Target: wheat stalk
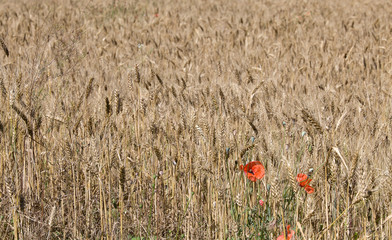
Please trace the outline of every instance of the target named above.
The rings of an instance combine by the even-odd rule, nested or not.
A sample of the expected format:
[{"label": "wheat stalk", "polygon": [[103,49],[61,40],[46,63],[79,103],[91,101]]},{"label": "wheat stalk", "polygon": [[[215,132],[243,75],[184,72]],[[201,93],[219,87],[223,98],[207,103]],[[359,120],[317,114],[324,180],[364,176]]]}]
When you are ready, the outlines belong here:
[{"label": "wheat stalk", "polygon": [[320,124],[306,109],[301,109],[302,117],[305,123],[309,124],[312,128],[316,130],[316,132],[322,134],[323,132],[323,130]]}]

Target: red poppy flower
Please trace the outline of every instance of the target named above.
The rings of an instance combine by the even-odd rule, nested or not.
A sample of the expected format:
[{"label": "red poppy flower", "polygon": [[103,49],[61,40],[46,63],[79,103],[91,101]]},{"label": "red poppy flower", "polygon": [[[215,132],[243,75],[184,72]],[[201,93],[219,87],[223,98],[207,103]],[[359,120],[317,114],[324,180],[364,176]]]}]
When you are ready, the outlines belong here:
[{"label": "red poppy flower", "polygon": [[308,185],[306,186],[305,187],[305,191],[309,194],[313,193],[315,190],[314,188]]},{"label": "red poppy flower", "polygon": [[294,236],[295,232],[292,230],[290,230],[290,225],[287,225],[286,227],[286,231],[284,232],[279,236],[278,236],[277,240],[289,240]]},{"label": "red poppy flower", "polygon": [[259,200],[259,205],[262,206],[264,205],[264,201],[263,200]]},{"label": "red poppy flower", "polygon": [[297,175],[297,182],[299,182],[299,185],[302,187],[304,187],[309,184],[312,180],[313,179],[308,179],[308,176],[305,174],[301,173]]},{"label": "red poppy flower", "polygon": [[255,182],[259,179],[261,179],[264,177],[265,173],[265,169],[261,162],[257,161],[253,161],[251,162],[250,162],[244,166],[242,165],[240,165],[240,169],[242,170],[246,173],[249,180]]},{"label": "red poppy flower", "polygon": [[314,192],[314,188],[309,185],[309,183],[313,180],[309,178],[308,177],[306,174],[300,173],[297,176],[297,181],[301,187],[304,187],[306,192],[310,194]]}]

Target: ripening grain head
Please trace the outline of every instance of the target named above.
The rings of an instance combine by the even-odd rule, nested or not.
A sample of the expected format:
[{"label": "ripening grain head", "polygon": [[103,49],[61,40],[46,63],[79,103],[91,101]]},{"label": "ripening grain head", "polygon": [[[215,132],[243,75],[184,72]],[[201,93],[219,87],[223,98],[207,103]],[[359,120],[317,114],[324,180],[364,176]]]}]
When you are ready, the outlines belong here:
[{"label": "ripening grain head", "polygon": [[55,2],[44,0],[39,2],[5,1],[0,8],[0,46],[0,145],[0,195],[1,237],[8,239],[110,238],[119,239],[147,238],[168,239],[273,239],[292,236],[307,239],[387,239],[391,237],[390,205],[391,199],[391,93],[391,4],[387,1],[274,1],[183,1],[150,2],[102,1]]}]

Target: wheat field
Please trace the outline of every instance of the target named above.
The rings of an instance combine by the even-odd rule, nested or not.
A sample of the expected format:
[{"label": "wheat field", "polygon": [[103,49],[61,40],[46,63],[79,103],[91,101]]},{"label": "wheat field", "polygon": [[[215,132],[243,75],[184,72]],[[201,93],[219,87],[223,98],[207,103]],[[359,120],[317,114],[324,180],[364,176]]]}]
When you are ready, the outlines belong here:
[{"label": "wheat field", "polygon": [[[293,239],[392,239],[392,153],[392,3],[388,1],[244,0],[137,1],[69,0],[14,1],[3,0],[0,8],[0,239],[277,239],[289,225],[295,233]],[[253,161],[259,161],[265,166],[265,177],[251,182],[239,167]],[[307,193],[297,182],[297,175],[302,173],[312,179],[313,193]]]}]

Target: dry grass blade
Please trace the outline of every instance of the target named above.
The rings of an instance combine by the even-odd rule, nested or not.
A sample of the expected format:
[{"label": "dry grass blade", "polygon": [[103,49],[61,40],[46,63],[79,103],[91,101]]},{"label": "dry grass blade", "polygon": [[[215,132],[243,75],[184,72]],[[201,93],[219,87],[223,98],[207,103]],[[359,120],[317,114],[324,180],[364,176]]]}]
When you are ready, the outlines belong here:
[{"label": "dry grass blade", "polygon": [[5,86],[3,78],[0,78],[0,88],[2,96],[5,101],[7,100],[7,90]]},{"label": "dry grass blade", "polygon": [[0,37],[0,44],[6,56],[9,57],[9,51],[3,39],[3,38]]},{"label": "dry grass blade", "polygon": [[348,165],[347,167],[346,161],[342,155],[341,154],[339,148],[335,147],[331,148],[334,150],[341,160],[345,167],[347,171],[349,170]]},{"label": "dry grass blade", "polygon": [[357,152],[352,158],[351,161],[350,169],[348,179],[352,179],[353,178],[358,165],[359,156]]},{"label": "dry grass blade", "polygon": [[31,122],[25,113],[19,108],[14,104],[11,105],[12,108],[25,123],[26,127],[28,131],[28,133],[32,138],[33,136],[33,127]]},{"label": "dry grass blade", "polygon": [[49,230],[47,235],[47,239],[50,239],[50,235],[52,226],[52,222],[56,211],[56,206],[57,205],[53,206],[50,214],[48,222]]},{"label": "dry grass blade", "polygon": [[93,84],[94,78],[90,78],[90,79],[86,88],[85,95],[85,99],[87,100],[91,93]]}]

